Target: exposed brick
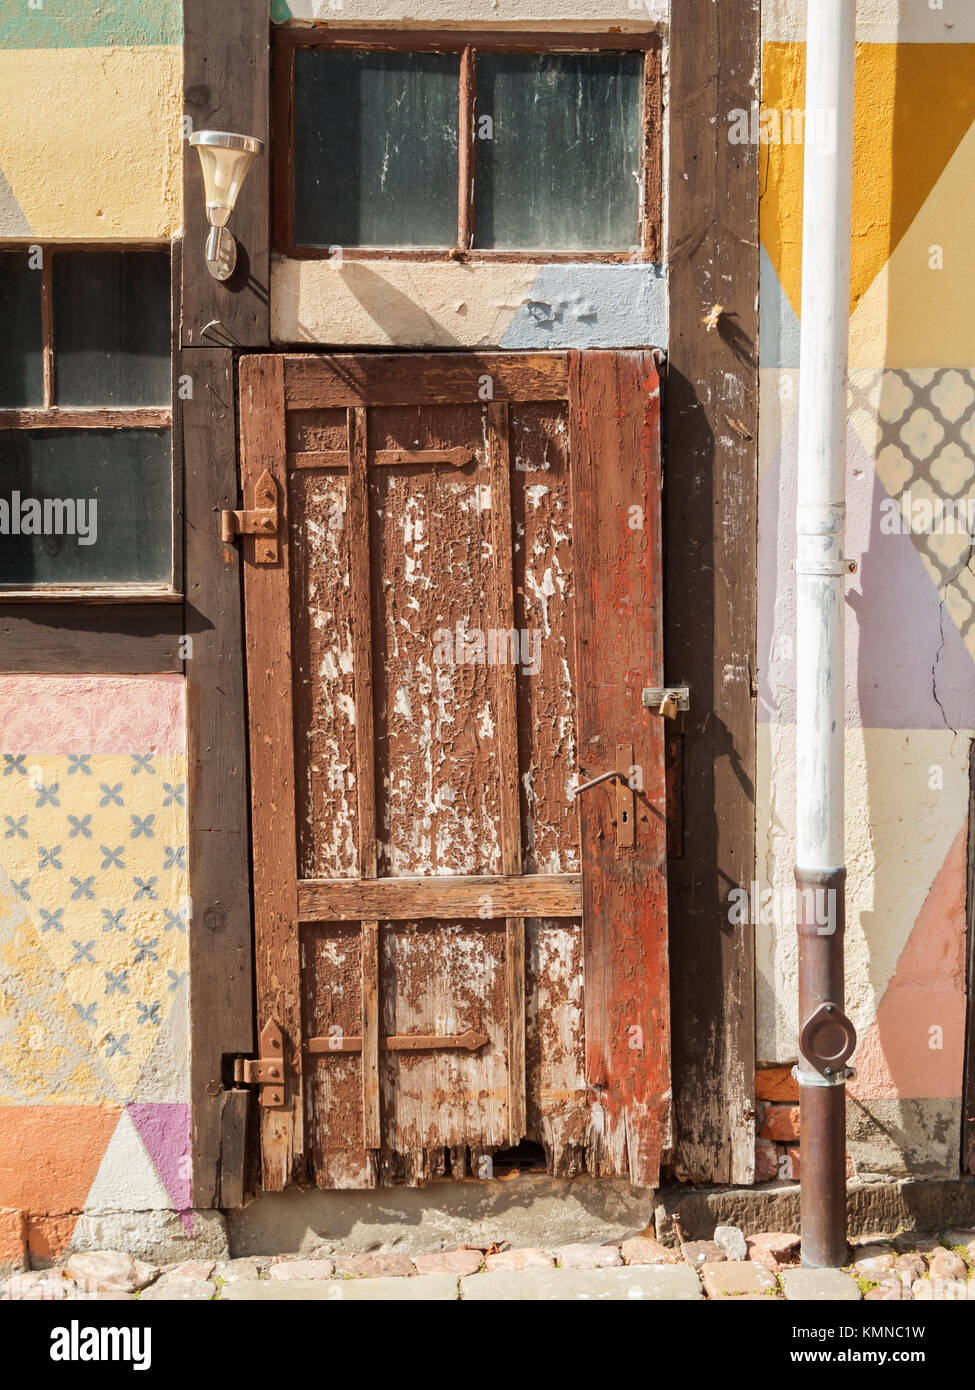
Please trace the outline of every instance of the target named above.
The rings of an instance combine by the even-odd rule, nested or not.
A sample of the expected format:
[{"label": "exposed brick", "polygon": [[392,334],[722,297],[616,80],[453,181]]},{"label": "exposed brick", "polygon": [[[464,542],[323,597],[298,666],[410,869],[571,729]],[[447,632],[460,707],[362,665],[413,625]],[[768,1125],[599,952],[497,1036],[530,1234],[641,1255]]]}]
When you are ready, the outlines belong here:
[{"label": "exposed brick", "polygon": [[27,1268],[27,1231],[25,1214],[20,1210],[15,1208],[0,1208],[0,1276],[7,1275]]},{"label": "exposed brick", "polygon": [[756,1073],[756,1097],[761,1100],[773,1102],[789,1102],[798,1103],[799,1099],[798,1083],[792,1075],[792,1066],[777,1066],[758,1069]]},{"label": "exposed brick", "polygon": [[772,1181],[778,1177],[778,1151],[774,1143],[759,1138],[756,1142],[755,1157],[756,1172],[755,1179],[757,1183]]},{"label": "exposed brick", "polygon": [[799,1105],[783,1105],[773,1104],[768,1107],[763,1125],[760,1132],[760,1137],[776,1141],[794,1141],[799,1139],[800,1114]]}]

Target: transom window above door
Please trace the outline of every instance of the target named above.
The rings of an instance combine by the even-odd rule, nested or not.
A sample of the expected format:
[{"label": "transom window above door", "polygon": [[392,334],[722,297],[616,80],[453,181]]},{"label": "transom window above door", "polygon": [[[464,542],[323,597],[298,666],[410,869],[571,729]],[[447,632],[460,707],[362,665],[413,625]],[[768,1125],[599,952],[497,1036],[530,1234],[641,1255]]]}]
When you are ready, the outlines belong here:
[{"label": "transom window above door", "polygon": [[655,260],[660,214],[660,68],[656,38],[639,35],[561,36],[496,34],[472,39],[459,35],[309,35],[307,31],[283,31],[276,40],[275,204],[277,248],[288,255],[429,258]]}]

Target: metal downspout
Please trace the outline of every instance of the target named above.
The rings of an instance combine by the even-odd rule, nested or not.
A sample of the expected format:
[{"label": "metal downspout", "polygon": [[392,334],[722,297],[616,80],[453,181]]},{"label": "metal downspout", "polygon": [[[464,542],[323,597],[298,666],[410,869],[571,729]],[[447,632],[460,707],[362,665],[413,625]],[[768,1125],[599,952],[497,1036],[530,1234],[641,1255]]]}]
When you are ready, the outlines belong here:
[{"label": "metal downspout", "polygon": [[796,863],[800,1033],[798,1069],[801,1115],[801,1232],[803,1265],[831,1268],[846,1263],[846,1064],[856,1038],[844,1012],[844,598],[845,460],[850,270],[855,23],[856,0],[808,0],[804,148],[804,193],[797,513],[797,731],[797,810]]}]

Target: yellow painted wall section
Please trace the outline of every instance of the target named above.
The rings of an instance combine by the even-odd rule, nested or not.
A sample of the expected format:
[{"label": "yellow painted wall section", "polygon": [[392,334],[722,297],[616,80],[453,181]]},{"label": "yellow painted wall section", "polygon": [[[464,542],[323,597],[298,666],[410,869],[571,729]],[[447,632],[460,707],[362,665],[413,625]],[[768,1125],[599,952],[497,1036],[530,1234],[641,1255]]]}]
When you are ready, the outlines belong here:
[{"label": "yellow painted wall section", "polygon": [[0,236],[31,235],[41,238],[104,239],[168,239],[181,226],[181,175],[182,51],[176,46],[0,50],[0,167],[11,196],[0,198]]}]

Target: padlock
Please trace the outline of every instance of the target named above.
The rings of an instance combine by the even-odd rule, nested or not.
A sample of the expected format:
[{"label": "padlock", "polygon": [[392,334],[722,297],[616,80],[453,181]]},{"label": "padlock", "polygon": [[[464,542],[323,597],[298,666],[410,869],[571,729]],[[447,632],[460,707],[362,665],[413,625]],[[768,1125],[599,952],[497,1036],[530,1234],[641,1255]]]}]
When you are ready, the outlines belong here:
[{"label": "padlock", "polygon": [[659,708],[659,714],[671,719],[676,718],[678,711],[678,703],[673,693],[668,691],[665,694]]}]

